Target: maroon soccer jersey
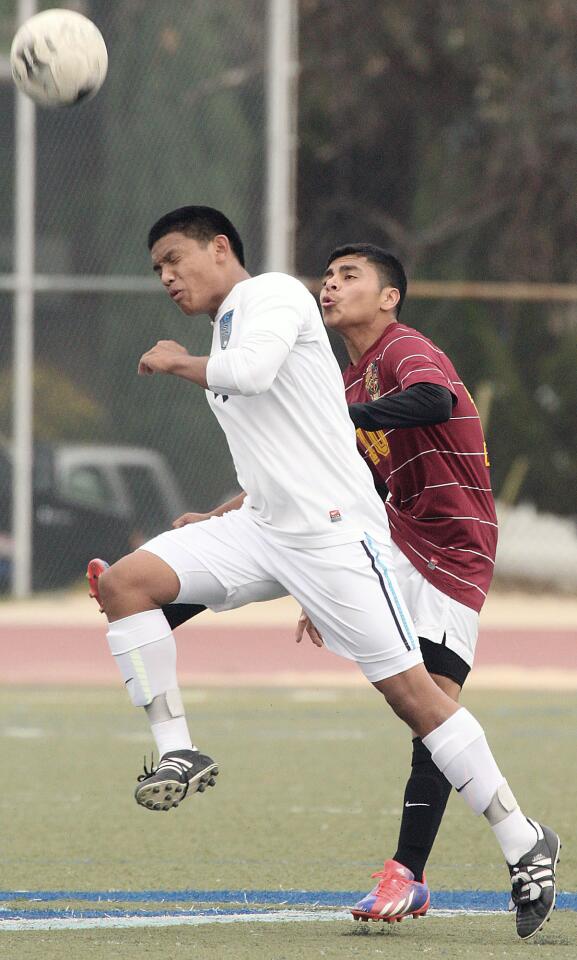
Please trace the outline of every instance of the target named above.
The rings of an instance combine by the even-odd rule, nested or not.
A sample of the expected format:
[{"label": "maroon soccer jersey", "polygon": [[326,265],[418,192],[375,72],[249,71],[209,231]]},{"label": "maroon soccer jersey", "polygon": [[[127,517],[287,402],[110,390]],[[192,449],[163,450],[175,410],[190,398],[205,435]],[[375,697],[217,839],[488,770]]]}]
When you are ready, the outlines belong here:
[{"label": "maroon soccer jersey", "polygon": [[394,321],[356,364],[348,366],[344,372],[347,403],[365,402],[397,393],[417,383],[437,384],[449,388],[455,399],[451,417],[447,422],[429,426],[371,431],[357,429],[358,446],[373,474],[376,485],[384,497],[390,492],[386,505],[393,540],[425,578],[447,595],[478,611],[484,602],[493,572],[497,538],[497,523],[490,483],[488,456],[478,412],[470,395],[450,361],[440,349],[418,331]]}]

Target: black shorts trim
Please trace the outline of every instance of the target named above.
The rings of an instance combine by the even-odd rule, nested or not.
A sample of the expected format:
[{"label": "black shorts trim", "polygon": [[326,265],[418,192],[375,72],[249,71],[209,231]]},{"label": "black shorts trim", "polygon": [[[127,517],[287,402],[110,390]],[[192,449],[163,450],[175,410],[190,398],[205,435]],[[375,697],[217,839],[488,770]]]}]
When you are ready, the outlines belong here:
[{"label": "black shorts trim", "polygon": [[165,615],[171,629],[172,630],[207,609],[205,606],[193,604],[179,603],[174,603],[163,606],[162,610]]},{"label": "black shorts trim", "polygon": [[411,651],[413,648],[404,631],[398,617],[395,609],[385,585],[381,571],[377,568],[375,558],[365,542],[361,540],[361,544],[371,563],[372,568],[377,576],[383,593],[385,597],[390,611],[400,636],[407,650]]},{"label": "black shorts trim", "polygon": [[429,673],[446,677],[456,682],[462,687],[471,669],[469,665],[456,653],[445,645],[445,637],[442,643],[435,643],[424,637],[418,637],[425,667]]}]

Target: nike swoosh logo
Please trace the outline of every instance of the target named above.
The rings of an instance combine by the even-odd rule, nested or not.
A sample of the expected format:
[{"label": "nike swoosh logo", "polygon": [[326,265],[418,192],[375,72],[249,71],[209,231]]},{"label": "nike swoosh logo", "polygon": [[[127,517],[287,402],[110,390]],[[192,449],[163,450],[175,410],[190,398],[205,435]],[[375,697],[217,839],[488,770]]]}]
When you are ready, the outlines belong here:
[{"label": "nike swoosh logo", "polygon": [[474,778],[472,777],[464,783],[460,788],[456,788],[457,793],[458,792],[460,792],[470,783],[471,783]]},{"label": "nike swoosh logo", "polygon": [[416,803],[406,802],[404,807],[414,807],[419,806],[428,807],[431,805],[427,803]]},{"label": "nike swoosh logo", "polygon": [[125,680],[125,685],[129,684],[128,683],[133,681],[135,679],[133,678],[129,678],[126,682]]}]

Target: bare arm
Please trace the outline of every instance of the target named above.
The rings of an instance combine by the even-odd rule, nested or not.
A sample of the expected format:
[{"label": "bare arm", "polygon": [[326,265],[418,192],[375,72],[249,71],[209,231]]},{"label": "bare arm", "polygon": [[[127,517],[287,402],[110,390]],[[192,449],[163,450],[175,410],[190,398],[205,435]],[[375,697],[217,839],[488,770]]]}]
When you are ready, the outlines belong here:
[{"label": "bare arm", "polygon": [[173,522],[173,528],[179,528],[191,523],[200,522],[215,517],[219,517],[231,511],[240,509],[246,496],[246,492],[241,492],[237,496],[215,508],[213,511],[206,513],[186,513]]},{"label": "bare arm", "polygon": [[151,375],[155,373],[164,373],[174,375],[193,382],[206,389],[208,385],[206,377],[206,373],[209,357],[195,357],[188,354],[186,348],[174,341],[166,340],[161,340],[140,358],[138,369],[139,375]]},{"label": "bare arm", "polygon": [[210,516],[221,516],[229,512],[240,508],[246,497],[246,493],[242,491],[237,496],[217,507],[211,512]]}]

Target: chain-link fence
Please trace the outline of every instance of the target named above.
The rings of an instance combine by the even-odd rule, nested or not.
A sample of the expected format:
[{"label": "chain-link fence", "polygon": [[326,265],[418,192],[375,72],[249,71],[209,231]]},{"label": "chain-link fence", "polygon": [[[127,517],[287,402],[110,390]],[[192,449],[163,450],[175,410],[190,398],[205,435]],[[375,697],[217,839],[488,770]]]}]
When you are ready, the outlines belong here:
[{"label": "chain-link fence", "polygon": [[[269,0],[116,0],[88,0],[73,5],[96,21],[107,42],[111,67],[104,87],[93,101],[69,110],[37,110],[36,273],[44,278],[44,291],[36,293],[34,363],[33,584],[36,589],[62,585],[81,577],[87,556],[99,554],[113,560],[148,535],[166,527],[181,509],[207,510],[235,490],[235,479],[226,444],[200,392],[173,378],[137,378],[138,356],[159,338],[175,338],[194,353],[207,353],[211,339],[208,319],[184,319],[151,280],[146,235],[151,222],[167,211],[190,201],[221,207],[238,226],[245,242],[249,271],[258,272],[264,266],[265,102]],[[577,554],[575,527],[575,432],[577,343],[574,307],[543,304],[409,299],[403,316],[446,349],[478,401],[486,427],[495,487],[505,511],[498,569],[508,579],[574,586]],[[302,84],[299,263],[309,276],[322,268],[326,254],[338,243],[362,239],[388,244],[390,223],[375,223],[361,202],[370,182],[378,193],[379,210],[387,204],[379,176],[363,176],[354,142],[333,166],[323,136],[346,150],[345,130],[325,128],[329,118],[340,117],[338,81],[332,82],[328,114],[312,81],[326,72],[312,55],[315,4],[301,4]],[[12,559],[13,295],[0,285],[0,591],[9,589]],[[7,55],[16,24],[17,0],[0,0],[0,275],[8,279],[14,270],[14,90],[9,76]],[[511,512],[524,495],[541,514]],[[345,167],[357,206],[338,187]],[[387,159],[388,171],[403,163],[401,147]],[[374,85],[370,88],[373,113],[386,115],[374,98],[381,95]],[[343,61],[332,57],[325,68],[343,72]],[[423,275],[452,276],[447,265],[435,275],[429,263]],[[562,529],[541,513],[563,515]],[[328,182],[335,186],[329,203],[322,193]],[[557,544],[545,561],[542,544]],[[479,259],[490,240],[479,242]]]},{"label": "chain-link fence", "polygon": [[[74,5],[97,23],[107,42],[111,66],[105,86],[93,101],[68,110],[37,110],[36,273],[55,283],[54,291],[35,294],[33,586],[52,587],[80,577],[87,555],[97,552],[113,560],[143,538],[168,526],[178,510],[206,510],[235,489],[235,477],[225,444],[202,394],[171,378],[137,378],[137,358],[158,339],[175,338],[195,353],[208,353],[211,333],[208,318],[186,320],[151,283],[146,237],[149,226],[166,211],[189,202],[221,207],[238,227],[245,242],[249,270],[262,269],[267,0],[196,0],[192,3],[94,0]],[[2,441],[0,452],[0,585],[8,588],[11,544],[12,338],[12,297],[0,296],[0,430]],[[14,90],[5,69],[0,89],[0,148],[3,173],[0,186],[0,274],[11,275],[14,268]],[[4,64],[16,24],[17,2],[0,4]],[[89,275],[118,285],[120,293],[74,292]],[[127,277],[142,277],[142,292],[122,292]]]}]

